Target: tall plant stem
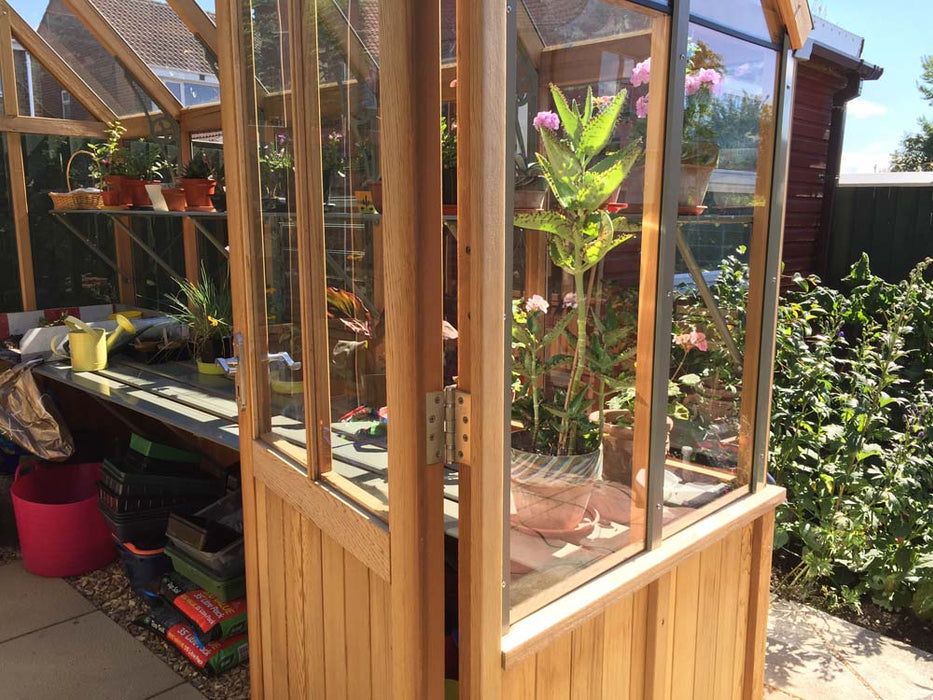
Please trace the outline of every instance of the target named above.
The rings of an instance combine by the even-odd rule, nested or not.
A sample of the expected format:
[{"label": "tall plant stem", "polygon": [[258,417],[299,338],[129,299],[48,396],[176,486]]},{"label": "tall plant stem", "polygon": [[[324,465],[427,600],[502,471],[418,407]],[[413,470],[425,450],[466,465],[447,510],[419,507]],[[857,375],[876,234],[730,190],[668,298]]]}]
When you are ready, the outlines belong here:
[{"label": "tall plant stem", "polygon": [[566,451],[576,446],[572,444],[568,444],[571,425],[569,414],[570,404],[581,378],[587,344],[586,331],[588,296],[585,289],[585,273],[582,269],[582,252],[578,249],[576,257],[578,263],[574,273],[575,292],[577,300],[577,335],[573,366],[564,406],[565,415],[562,421],[562,427],[558,445],[558,454],[566,454]]}]

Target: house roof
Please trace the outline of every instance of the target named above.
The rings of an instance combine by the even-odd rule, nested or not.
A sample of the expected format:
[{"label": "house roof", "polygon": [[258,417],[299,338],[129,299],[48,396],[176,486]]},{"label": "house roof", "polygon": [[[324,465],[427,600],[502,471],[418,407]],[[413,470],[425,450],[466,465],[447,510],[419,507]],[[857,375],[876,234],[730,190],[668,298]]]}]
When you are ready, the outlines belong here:
[{"label": "house roof", "polygon": [[[116,30],[149,66],[173,69],[202,74],[214,74],[206,59],[203,47],[168,4],[154,0],[92,0],[93,4],[109,20]],[[208,13],[213,21],[214,16]]]}]

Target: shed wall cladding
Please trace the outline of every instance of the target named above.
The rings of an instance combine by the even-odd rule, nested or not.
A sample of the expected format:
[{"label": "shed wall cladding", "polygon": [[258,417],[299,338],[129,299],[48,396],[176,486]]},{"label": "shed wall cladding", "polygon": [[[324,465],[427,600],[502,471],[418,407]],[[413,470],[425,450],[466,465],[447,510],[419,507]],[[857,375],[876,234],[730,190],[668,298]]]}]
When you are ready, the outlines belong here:
[{"label": "shed wall cladding", "polygon": [[822,240],[830,232],[822,230],[824,223],[823,201],[826,193],[826,175],[830,144],[830,129],[833,112],[834,94],[846,86],[848,80],[841,72],[822,61],[816,59],[798,64],[795,101],[792,120],[789,171],[783,249],[784,275],[787,280],[796,272],[806,275],[820,272]]}]

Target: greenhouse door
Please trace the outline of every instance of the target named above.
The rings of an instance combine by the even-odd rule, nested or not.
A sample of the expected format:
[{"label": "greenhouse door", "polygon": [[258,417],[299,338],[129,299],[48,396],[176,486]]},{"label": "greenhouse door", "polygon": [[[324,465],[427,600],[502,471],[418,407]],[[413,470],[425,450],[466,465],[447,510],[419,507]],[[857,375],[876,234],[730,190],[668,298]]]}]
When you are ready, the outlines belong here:
[{"label": "greenhouse door", "polygon": [[434,698],[443,696],[443,450],[432,448],[428,407],[443,391],[439,9],[409,0],[365,0],[341,4],[311,0],[221,0],[217,2],[225,164],[230,239],[245,527],[253,697]]}]

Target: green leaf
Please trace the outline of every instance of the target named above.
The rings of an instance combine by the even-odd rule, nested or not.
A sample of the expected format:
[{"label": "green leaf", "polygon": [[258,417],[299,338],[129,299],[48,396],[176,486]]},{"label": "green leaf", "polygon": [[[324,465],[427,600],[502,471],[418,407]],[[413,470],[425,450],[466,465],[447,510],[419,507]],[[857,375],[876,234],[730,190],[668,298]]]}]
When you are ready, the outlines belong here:
[{"label": "green leaf", "polygon": [[690,373],[681,376],[678,380],[683,386],[692,387],[698,386],[702,380],[700,376],[694,373]]},{"label": "green leaf", "polygon": [[[557,113],[560,118],[565,131],[573,144],[578,144],[583,131],[583,125],[579,117],[569,105],[563,92],[555,85],[551,83],[550,88]],[[542,133],[546,130],[542,129]]]},{"label": "green leaf", "polygon": [[563,208],[567,208],[574,194],[574,189],[570,183],[559,180],[554,173],[552,167],[542,155],[538,152],[537,156],[539,166],[545,179],[558,202]]},{"label": "green leaf", "polygon": [[564,314],[563,318],[560,318],[553,328],[545,334],[542,340],[542,345],[546,347],[555,341],[568,326],[572,320],[576,317],[576,311]]},{"label": "green leaf", "polygon": [[583,167],[575,154],[568,145],[558,138],[556,134],[547,128],[542,128],[539,133],[541,140],[545,147],[546,159],[553,175],[557,182],[571,185],[583,174]]},{"label": "green leaf", "polygon": [[591,119],[585,126],[579,141],[580,145],[579,149],[582,161],[586,163],[605,148],[608,144],[627,95],[627,90],[621,90],[613,99],[611,103]]},{"label": "green leaf", "polygon": [[556,234],[562,237],[566,237],[571,234],[571,222],[558,212],[550,211],[522,212],[514,216],[514,225],[521,228],[547,232]]},{"label": "green leaf", "polygon": [[594,96],[593,95],[592,86],[588,86],[585,106],[582,119],[584,124],[588,123],[592,117]]},{"label": "green leaf", "polygon": [[550,236],[548,241],[550,257],[555,265],[572,273],[575,271],[575,262],[572,253],[568,252],[563,242],[557,236]]}]

